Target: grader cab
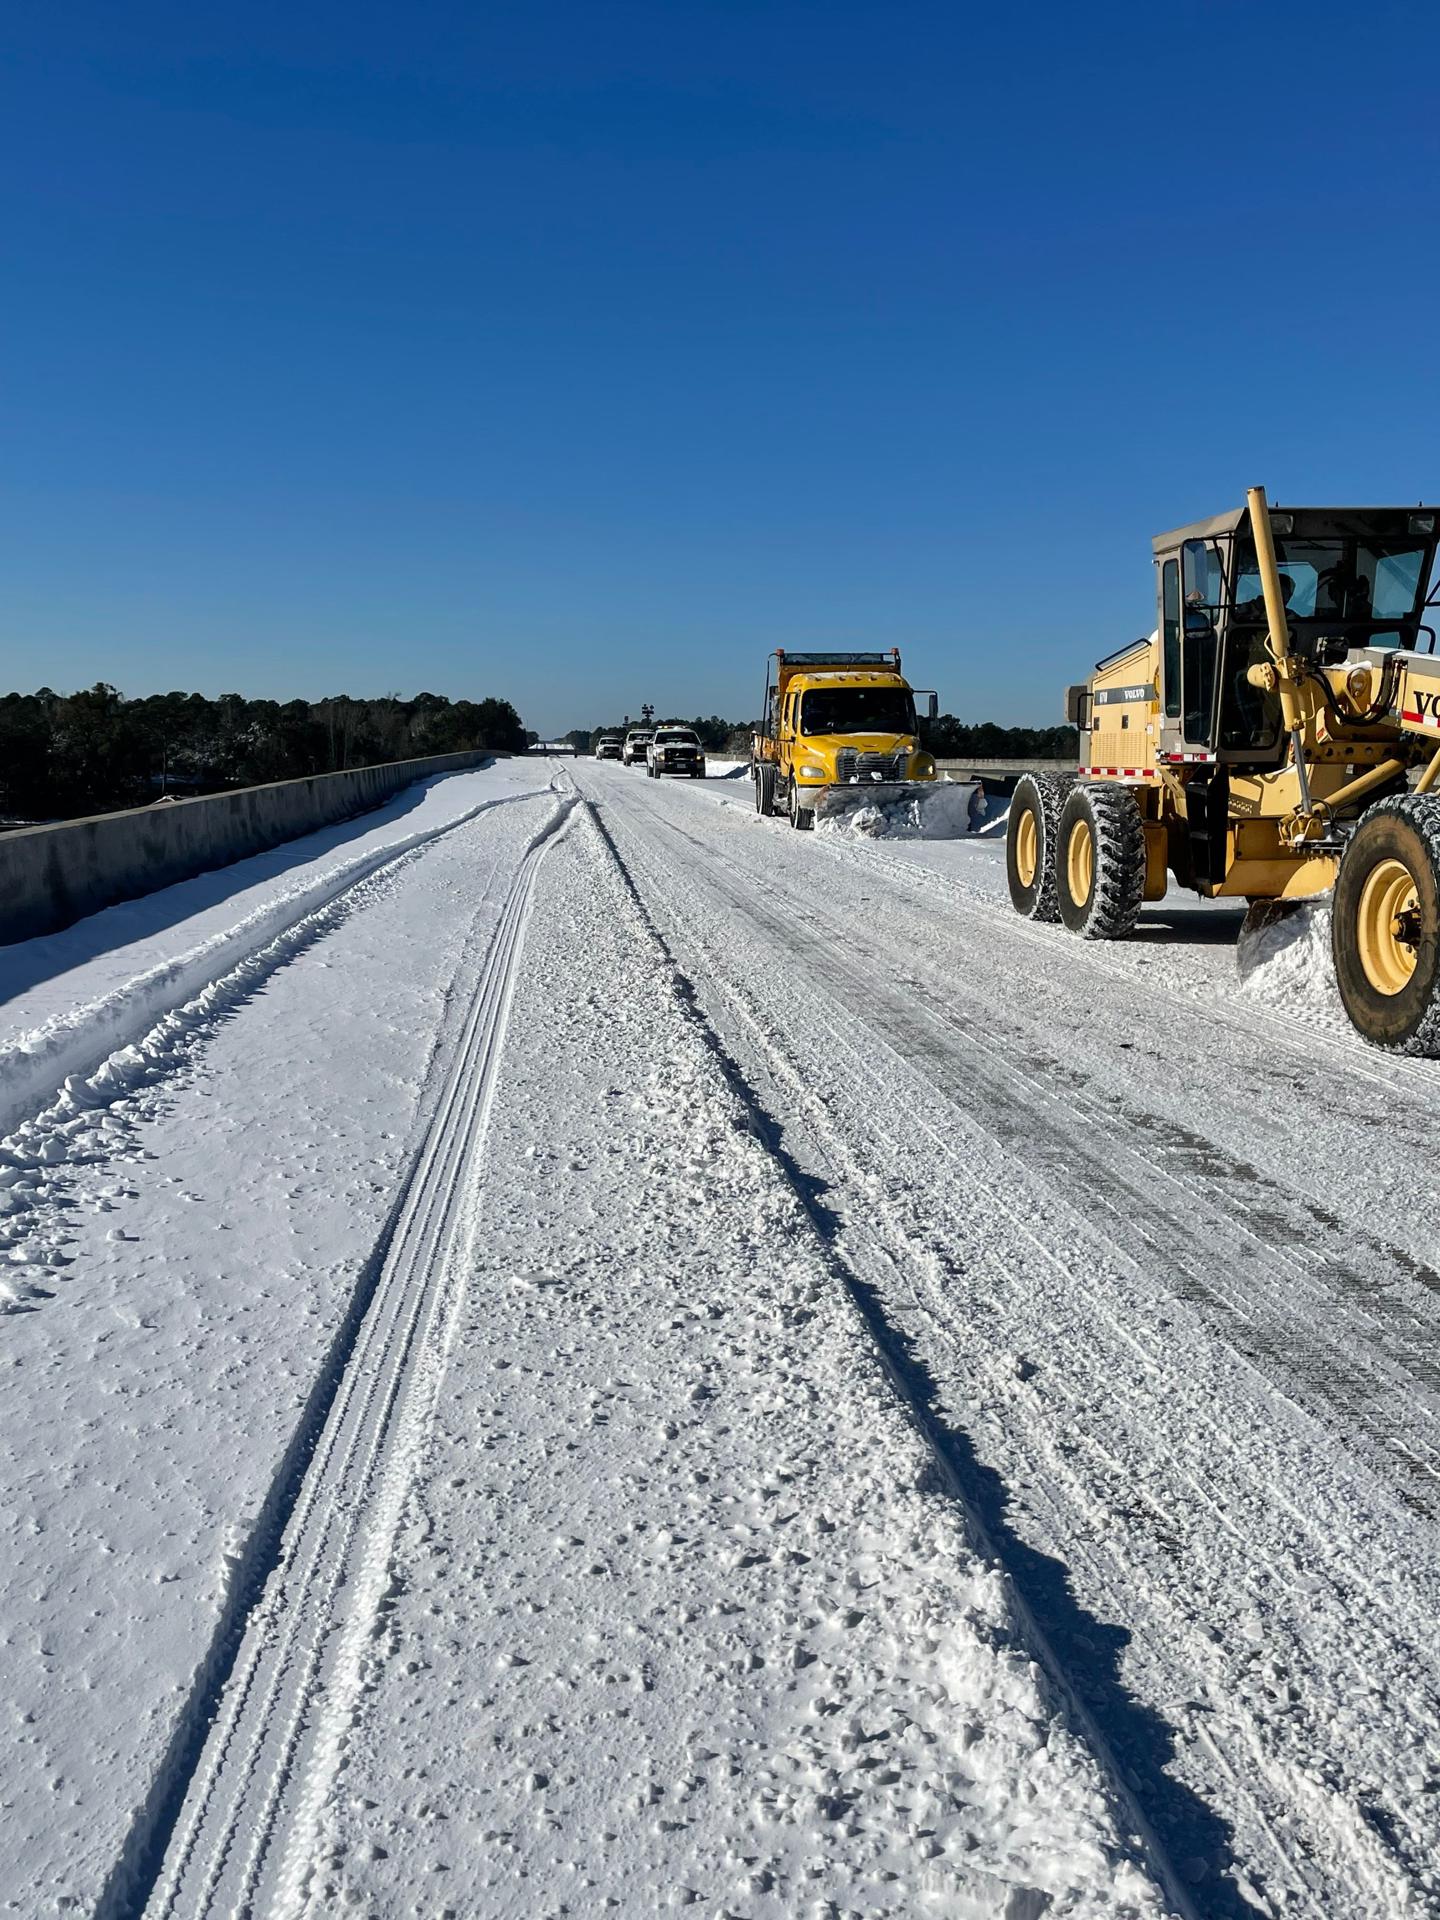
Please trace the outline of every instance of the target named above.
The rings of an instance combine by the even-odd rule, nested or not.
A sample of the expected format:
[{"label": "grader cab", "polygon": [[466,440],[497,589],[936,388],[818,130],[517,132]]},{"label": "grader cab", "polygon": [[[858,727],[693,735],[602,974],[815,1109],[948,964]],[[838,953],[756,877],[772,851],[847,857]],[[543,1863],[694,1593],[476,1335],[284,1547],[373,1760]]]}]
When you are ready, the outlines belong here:
[{"label": "grader cab", "polygon": [[1156,539],[1157,631],[1101,661],[1089,682],[1067,690],[1067,718],[1080,730],[1080,764],[1074,776],[1026,776],[1012,799],[1006,861],[1012,902],[1028,918],[1058,920],[1086,938],[1119,938],[1132,931],[1143,903],[1162,899],[1171,880],[1205,897],[1237,898],[1263,909],[1333,894],[1332,940],[1339,993],[1356,1028],[1373,1042],[1412,1053],[1440,1053],[1440,793],[1440,670],[1427,595],[1436,553],[1437,513],[1428,507],[1271,509],[1257,487],[1242,508]]}]

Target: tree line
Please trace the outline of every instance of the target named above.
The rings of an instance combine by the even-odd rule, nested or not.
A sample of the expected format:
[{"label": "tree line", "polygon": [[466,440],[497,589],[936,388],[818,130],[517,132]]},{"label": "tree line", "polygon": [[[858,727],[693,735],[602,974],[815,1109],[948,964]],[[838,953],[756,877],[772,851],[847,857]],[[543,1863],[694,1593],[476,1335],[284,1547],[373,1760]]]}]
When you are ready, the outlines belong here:
[{"label": "tree line", "polygon": [[946,713],[933,721],[920,721],[921,743],[938,758],[1017,759],[1077,759],[1079,736],[1075,728],[1064,725],[1041,727],[1005,727],[992,722],[965,723]]},{"label": "tree line", "polygon": [[168,794],[182,796],[338,771],[378,762],[489,748],[524,752],[527,732],[511,703],[493,697],[474,702],[422,692],[413,699],[332,697],[317,702],[260,700],[179,692],[130,699],[104,682],[66,696],[49,689],[0,696],[0,817],[16,820],[53,820],[145,804]]},{"label": "tree line", "polygon": [[[1017,759],[1076,759],[1079,736],[1074,728],[1062,725],[1037,728],[1001,726],[992,722],[966,723],[947,713],[933,721],[919,720],[921,744],[938,758]],[[749,759],[751,736],[758,722],[735,723],[714,715],[688,720],[654,721],[654,725],[687,725],[694,728],[707,752],[736,759]],[[622,736],[629,728],[642,724],[637,718],[589,730],[574,729],[564,737],[581,753],[591,753],[602,734]]]}]

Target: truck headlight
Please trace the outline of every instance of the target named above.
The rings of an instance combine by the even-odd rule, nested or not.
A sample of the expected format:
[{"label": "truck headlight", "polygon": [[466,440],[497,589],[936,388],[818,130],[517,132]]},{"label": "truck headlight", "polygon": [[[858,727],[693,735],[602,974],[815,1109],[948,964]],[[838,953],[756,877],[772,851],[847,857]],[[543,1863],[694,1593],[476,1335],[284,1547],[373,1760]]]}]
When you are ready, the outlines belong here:
[{"label": "truck headlight", "polygon": [[821,780],[827,778],[827,771],[823,766],[809,765],[802,765],[797,768],[798,776],[805,779]]}]

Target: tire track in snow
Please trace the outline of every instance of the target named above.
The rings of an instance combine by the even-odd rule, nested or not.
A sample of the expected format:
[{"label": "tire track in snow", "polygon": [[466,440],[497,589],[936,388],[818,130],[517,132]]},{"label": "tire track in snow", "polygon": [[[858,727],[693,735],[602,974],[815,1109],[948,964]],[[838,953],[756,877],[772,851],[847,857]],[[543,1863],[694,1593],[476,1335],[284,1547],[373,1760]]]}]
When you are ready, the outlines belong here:
[{"label": "tire track in snow", "polygon": [[[931,982],[907,974],[903,1000],[846,959],[841,926],[833,925],[834,940],[810,961],[809,974],[889,1042],[902,1059],[924,1059],[926,1073],[958,1106],[983,1111],[986,1128],[1023,1162],[1060,1186],[1081,1187],[1117,1245],[1168,1276],[1178,1292],[1223,1329],[1225,1338],[1267,1375],[1287,1378],[1300,1405],[1333,1407],[1343,1431],[1372,1441],[1371,1462],[1399,1495],[1430,1521],[1440,1515],[1440,1376],[1430,1325],[1417,1322],[1408,1294],[1440,1291],[1440,1277],[1401,1248],[1343,1220],[1296,1189],[1283,1187],[1205,1138],[1125,1098],[1101,1100],[1055,1056],[1034,1054],[1028,1035],[992,1008],[986,1016],[1001,1045],[974,1019],[961,1020]],[[781,945],[791,932],[784,892],[739,870],[720,856],[735,880],[712,882]],[[716,854],[672,823],[664,823],[705,855],[714,868]],[[1296,1325],[1297,1300],[1312,1310],[1308,1323]],[[1364,1321],[1364,1340],[1356,1343],[1356,1319]]]},{"label": "tire track in snow", "polygon": [[[961,1508],[979,1548],[998,1566],[1006,1564],[966,1491],[970,1462],[957,1456],[955,1437],[937,1415],[934,1396],[918,1382],[915,1363],[902,1336],[887,1321],[879,1293],[862,1269],[877,1257],[893,1266],[893,1255],[874,1238],[847,1228],[842,1236],[840,1218],[824,1203],[822,1189],[785,1147],[782,1127],[727,1046],[639,886],[631,867],[595,806],[588,805],[591,816],[646,929],[674,973],[676,992],[749,1118],[753,1134],[766,1149],[811,1223],[828,1265],[875,1348],[883,1370],[901,1406],[931,1456],[943,1485]],[[1110,1744],[1062,1665],[1021,1590],[1012,1583],[1010,1597],[1028,1646],[1060,1696],[1104,1770],[1125,1824],[1138,1836],[1147,1863],[1180,1920],[1202,1920],[1154,1827],[1132,1790]],[[857,1262],[851,1248],[870,1257]]]},{"label": "tire track in snow", "polygon": [[536,873],[547,849],[567,827],[576,800],[559,789],[561,808],[532,840],[508,889],[468,1016],[419,1151],[282,1465],[215,1651],[199,1677],[163,1774],[96,1906],[96,1920],[130,1920],[131,1916],[271,1913],[307,1863],[283,1845],[296,1814],[318,1799],[323,1782],[307,1772],[329,1731],[320,1703],[342,1673],[373,1612],[388,1539],[403,1500],[409,1459],[440,1379],[474,1193]]}]

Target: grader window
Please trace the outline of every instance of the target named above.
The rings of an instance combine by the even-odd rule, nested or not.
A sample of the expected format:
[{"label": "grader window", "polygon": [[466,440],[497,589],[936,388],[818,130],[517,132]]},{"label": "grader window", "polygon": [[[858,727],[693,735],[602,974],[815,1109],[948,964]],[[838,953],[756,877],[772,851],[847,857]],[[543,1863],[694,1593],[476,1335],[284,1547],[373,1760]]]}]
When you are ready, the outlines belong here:
[{"label": "grader window", "polygon": [[1224,599],[1224,572],[1218,547],[1199,538],[1184,542],[1183,548],[1184,594],[1186,607],[1203,607],[1213,611],[1219,609]]},{"label": "grader window", "polygon": [[1174,559],[1165,561],[1162,572],[1163,665],[1165,710],[1167,718],[1176,719],[1181,715],[1181,661],[1178,563]]},{"label": "grader window", "polygon": [[1278,692],[1258,690],[1248,682],[1248,668],[1269,662],[1268,630],[1251,627],[1236,627],[1227,639],[1220,712],[1220,745],[1223,749],[1249,751],[1261,755],[1270,753],[1279,742],[1282,718]]},{"label": "grader window", "polygon": [[[1377,534],[1326,537],[1287,537],[1276,541],[1277,558],[1288,617],[1293,621],[1317,623],[1319,632],[1344,634],[1350,647],[1414,644],[1402,630],[1381,631],[1386,622],[1402,626],[1417,619],[1425,584],[1426,547],[1415,545],[1414,536],[1390,538]],[[1239,623],[1259,625],[1265,621],[1261,584],[1252,546],[1246,541],[1239,554],[1234,614]]]},{"label": "grader window", "polygon": [[1217,641],[1215,628],[1206,620],[1202,626],[1197,616],[1187,616],[1183,642],[1183,733],[1186,741],[1198,746],[1210,746],[1213,721]]}]

